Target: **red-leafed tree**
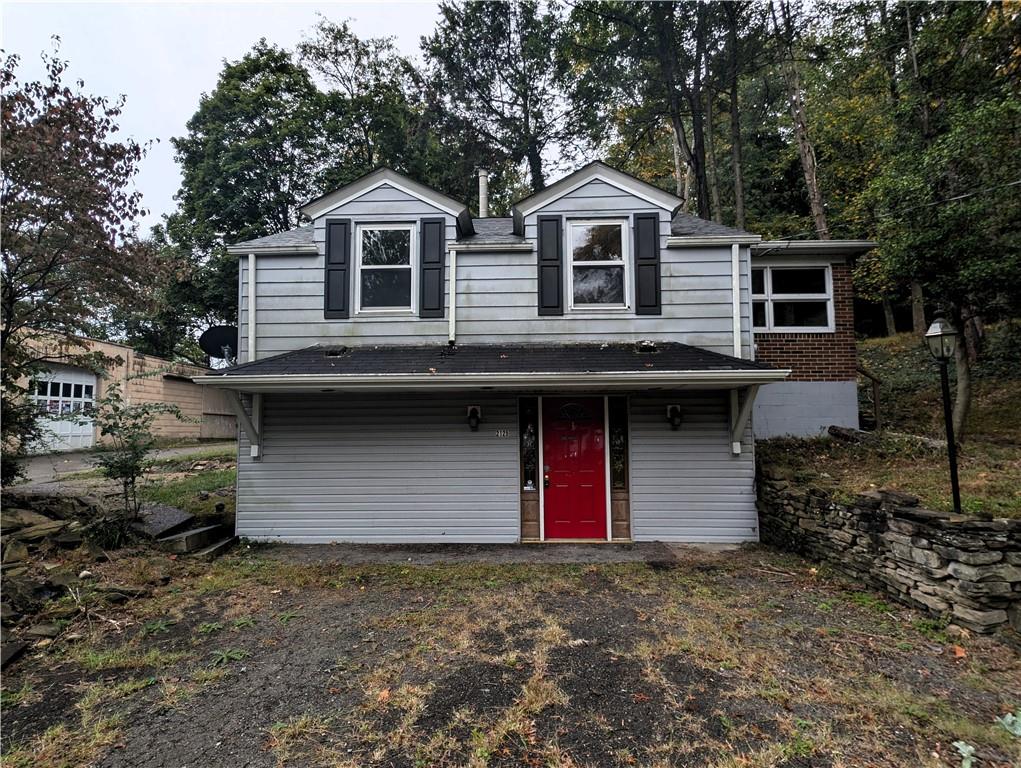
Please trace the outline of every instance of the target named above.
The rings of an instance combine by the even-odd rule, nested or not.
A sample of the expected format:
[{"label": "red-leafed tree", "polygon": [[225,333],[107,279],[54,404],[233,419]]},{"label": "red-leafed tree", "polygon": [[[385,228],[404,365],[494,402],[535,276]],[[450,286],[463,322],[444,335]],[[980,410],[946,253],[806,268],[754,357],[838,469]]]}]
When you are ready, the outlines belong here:
[{"label": "red-leafed tree", "polygon": [[0,244],[2,251],[2,285],[0,289],[0,349],[2,356],[3,482],[16,477],[16,457],[35,432],[35,416],[25,400],[24,381],[41,368],[41,346],[56,339],[64,340],[68,362],[85,364],[97,362],[72,340],[77,336],[98,334],[112,309],[143,300],[148,293],[140,288],[157,278],[151,250],[135,238],[134,221],[142,212],[140,194],[130,186],[146,148],[131,140],[113,140],[124,99],[112,100],[85,93],[83,82],[64,83],[68,64],[54,54],[42,54],[47,74],[39,81],[21,82],[18,78],[18,56],[7,56],[0,71],[2,118]]}]

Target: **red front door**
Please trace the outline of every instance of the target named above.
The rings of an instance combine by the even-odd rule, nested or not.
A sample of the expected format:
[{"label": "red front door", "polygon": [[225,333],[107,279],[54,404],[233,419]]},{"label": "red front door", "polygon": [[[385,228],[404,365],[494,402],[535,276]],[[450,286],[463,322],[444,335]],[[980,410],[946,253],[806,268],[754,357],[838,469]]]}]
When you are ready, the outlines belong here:
[{"label": "red front door", "polygon": [[544,534],[546,539],[605,539],[607,532],[604,402],[602,398],[543,398],[543,490]]}]

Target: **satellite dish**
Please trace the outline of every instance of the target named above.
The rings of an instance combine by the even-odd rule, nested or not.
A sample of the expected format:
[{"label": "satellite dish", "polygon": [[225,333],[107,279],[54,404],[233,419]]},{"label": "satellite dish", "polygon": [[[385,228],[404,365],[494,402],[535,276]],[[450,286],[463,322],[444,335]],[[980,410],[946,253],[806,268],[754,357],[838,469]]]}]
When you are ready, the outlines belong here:
[{"label": "satellite dish", "polygon": [[212,358],[219,358],[231,361],[236,360],[238,343],[238,328],[233,326],[212,326],[202,333],[199,339],[199,347]]}]

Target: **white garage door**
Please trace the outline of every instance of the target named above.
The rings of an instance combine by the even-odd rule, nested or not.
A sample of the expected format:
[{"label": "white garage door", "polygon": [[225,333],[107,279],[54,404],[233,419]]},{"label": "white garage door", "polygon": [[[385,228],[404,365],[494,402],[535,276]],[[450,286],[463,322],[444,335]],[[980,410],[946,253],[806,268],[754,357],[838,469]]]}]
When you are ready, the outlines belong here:
[{"label": "white garage door", "polygon": [[97,376],[90,371],[69,366],[50,364],[48,374],[39,376],[30,383],[29,393],[43,416],[41,423],[43,434],[33,447],[33,453],[90,448],[94,443],[94,425],[92,415],[97,387]]}]

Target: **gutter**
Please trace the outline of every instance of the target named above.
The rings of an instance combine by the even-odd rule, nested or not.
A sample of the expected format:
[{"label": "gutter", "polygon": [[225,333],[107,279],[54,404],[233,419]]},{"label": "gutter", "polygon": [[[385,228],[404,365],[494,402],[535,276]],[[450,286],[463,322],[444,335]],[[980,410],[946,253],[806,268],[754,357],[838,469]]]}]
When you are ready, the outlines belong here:
[{"label": "gutter", "polygon": [[726,235],[724,236],[668,236],[666,242],[666,248],[679,248],[713,246],[749,245],[761,243],[761,237],[757,235]]},{"label": "gutter", "polygon": [[318,254],[318,249],[314,244],[310,245],[274,246],[253,247],[237,246],[228,246],[225,251],[231,255],[244,256],[253,253],[260,255],[285,255],[308,254]]},{"label": "gutter", "polygon": [[588,389],[613,388],[666,388],[710,386],[730,388],[782,381],[790,375],[790,369],[752,369],[739,371],[722,370],[710,371],[629,371],[594,373],[535,372],[502,374],[486,373],[446,374],[413,373],[391,374],[298,374],[264,375],[204,375],[192,378],[195,383],[218,388],[252,391],[275,391],[328,389],[495,389],[499,388],[534,389],[543,387]]}]

